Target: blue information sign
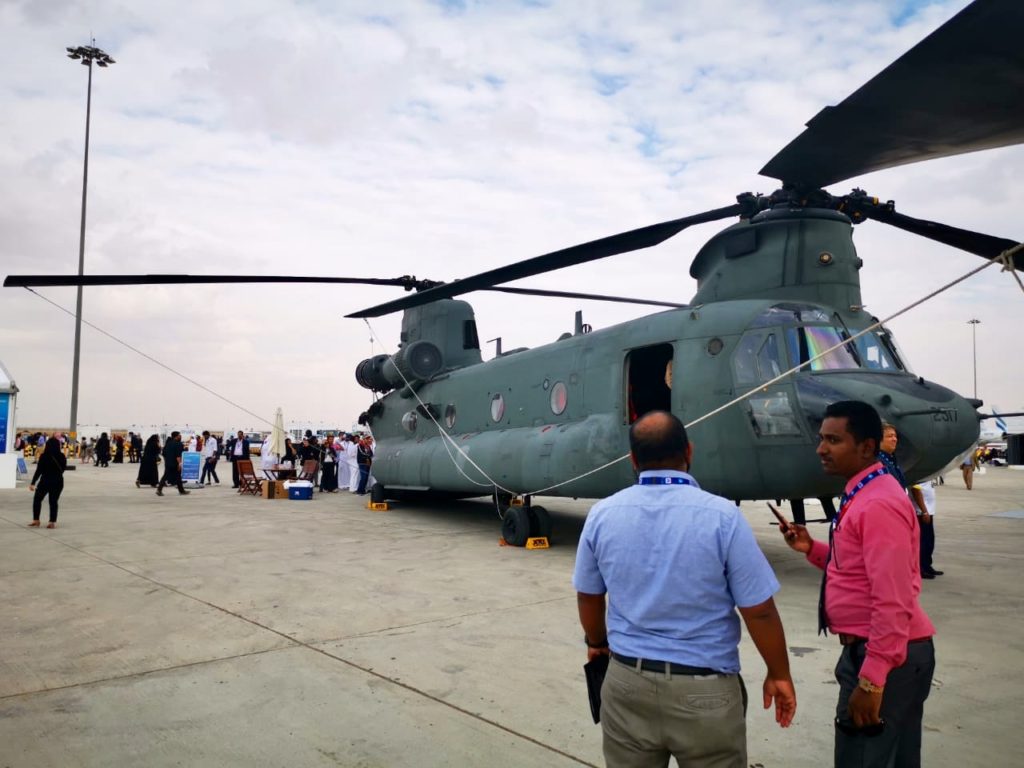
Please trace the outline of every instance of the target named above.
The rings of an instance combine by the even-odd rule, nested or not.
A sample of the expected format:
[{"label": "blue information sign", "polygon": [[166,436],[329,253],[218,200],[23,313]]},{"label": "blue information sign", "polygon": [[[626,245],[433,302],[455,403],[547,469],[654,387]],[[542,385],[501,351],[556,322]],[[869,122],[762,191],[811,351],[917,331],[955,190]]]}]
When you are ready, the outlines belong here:
[{"label": "blue information sign", "polygon": [[9,421],[10,397],[10,393],[0,393],[0,453],[7,453],[7,436]]},{"label": "blue information sign", "polygon": [[182,478],[183,482],[193,482],[198,483],[201,475],[201,453],[193,451],[185,451],[182,456]]}]

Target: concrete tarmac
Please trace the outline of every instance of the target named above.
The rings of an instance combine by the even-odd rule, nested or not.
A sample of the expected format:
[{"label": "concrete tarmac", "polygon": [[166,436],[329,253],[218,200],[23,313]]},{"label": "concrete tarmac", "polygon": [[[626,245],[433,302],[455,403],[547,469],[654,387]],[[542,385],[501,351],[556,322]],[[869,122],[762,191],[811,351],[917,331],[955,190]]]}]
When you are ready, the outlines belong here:
[{"label": "concrete tarmac", "polygon": [[[0,767],[137,766],[562,766],[602,764],[600,728],[591,723],[581,667],[585,659],[571,579],[576,544],[590,501],[544,500],[556,524],[552,549],[532,551],[499,546],[499,524],[492,505],[478,500],[430,506],[395,505],[387,512],[368,511],[365,497],[319,493],[309,502],[238,497],[229,484],[158,498],[150,488],[134,488],[135,464],[86,467],[67,474],[57,529],[29,528],[31,500],[26,481],[0,494]],[[1024,471],[990,468],[968,493],[956,474],[938,489],[936,566],[947,574],[923,585],[923,604],[937,626],[937,673],[925,714],[924,764],[931,767],[1020,764],[1024,752],[1021,609],[1023,601]],[[752,703],[747,718],[751,766],[813,768],[830,765],[838,641],[815,635],[819,573],[783,544],[763,503],[743,507],[783,586],[777,600],[786,628],[798,698],[794,727],[780,730],[758,704],[764,665],[746,636],[740,651]]]}]

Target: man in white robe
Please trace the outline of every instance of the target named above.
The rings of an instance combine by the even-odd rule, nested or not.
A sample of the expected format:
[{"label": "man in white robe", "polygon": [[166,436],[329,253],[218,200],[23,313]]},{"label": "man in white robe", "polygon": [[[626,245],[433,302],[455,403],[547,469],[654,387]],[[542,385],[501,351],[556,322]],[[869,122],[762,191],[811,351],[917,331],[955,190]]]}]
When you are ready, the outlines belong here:
[{"label": "man in white robe", "polygon": [[335,442],[335,446],[337,459],[338,485],[339,490],[348,490],[351,481],[347,450],[348,442],[348,435],[339,435]]},{"label": "man in white robe", "polygon": [[279,464],[279,456],[271,452],[271,437],[269,434],[263,442],[260,449],[261,461],[261,469],[267,469]]},{"label": "man in white robe", "polygon": [[358,449],[357,445],[357,441],[354,435],[350,435],[345,446],[345,452],[346,462],[349,474],[349,483],[348,490],[353,493],[357,492],[359,484],[359,472],[357,460]]}]

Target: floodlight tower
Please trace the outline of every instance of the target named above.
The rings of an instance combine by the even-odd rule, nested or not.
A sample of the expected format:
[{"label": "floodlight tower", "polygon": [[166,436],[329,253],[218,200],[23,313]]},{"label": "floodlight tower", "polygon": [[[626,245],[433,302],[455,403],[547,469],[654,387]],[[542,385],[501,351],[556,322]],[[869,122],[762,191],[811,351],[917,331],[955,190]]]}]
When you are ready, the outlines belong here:
[{"label": "floodlight tower", "polygon": [[[81,215],[78,275],[84,275],[84,251],[86,216],[88,169],[91,105],[91,91],[93,63],[100,67],[105,68],[115,62],[107,53],[93,46],[66,47],[68,57],[88,67],[87,106]],[[70,437],[76,437],[77,425],[79,370],[83,295],[83,288],[80,283],[77,288],[76,315],[73,360],[71,406],[69,430]]]},{"label": "floodlight tower", "polygon": [[973,395],[974,399],[977,399],[977,366],[976,343],[976,326],[982,322],[977,319],[972,319],[966,322],[972,326],[972,339],[973,361],[973,377],[974,391]]}]

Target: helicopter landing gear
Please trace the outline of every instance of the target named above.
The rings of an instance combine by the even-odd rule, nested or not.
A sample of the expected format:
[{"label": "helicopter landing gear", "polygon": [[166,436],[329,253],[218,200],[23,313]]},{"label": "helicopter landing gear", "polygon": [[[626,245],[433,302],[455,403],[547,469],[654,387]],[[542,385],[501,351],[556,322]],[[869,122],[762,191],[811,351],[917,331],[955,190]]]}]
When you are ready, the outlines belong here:
[{"label": "helicopter landing gear", "polygon": [[790,504],[793,521],[795,524],[802,525],[806,525],[806,517],[804,501],[803,499],[791,499]]},{"label": "helicopter landing gear", "polygon": [[506,543],[511,546],[524,547],[530,535],[530,516],[526,507],[520,506],[509,506],[504,512],[502,518],[502,536]]},{"label": "helicopter landing gear", "polygon": [[492,499],[499,513],[499,515],[503,517],[508,509],[513,506],[513,501],[514,497],[510,494],[500,492],[496,489],[492,494]]},{"label": "helicopter landing gear", "polygon": [[385,486],[377,481],[370,489],[370,499],[371,503],[385,503],[387,498]]},{"label": "helicopter landing gear", "polygon": [[[536,538],[550,539],[552,527],[550,515],[544,507],[532,504],[530,497],[526,495],[522,505],[511,505],[511,497],[506,497],[506,505],[502,511],[502,535],[506,543],[512,546],[526,546],[528,539]],[[502,496],[495,495],[495,500],[500,509],[502,502]]]},{"label": "helicopter landing gear", "polygon": [[530,525],[529,537],[539,537],[550,539],[552,526],[550,515],[544,507],[531,505],[527,507]]}]

